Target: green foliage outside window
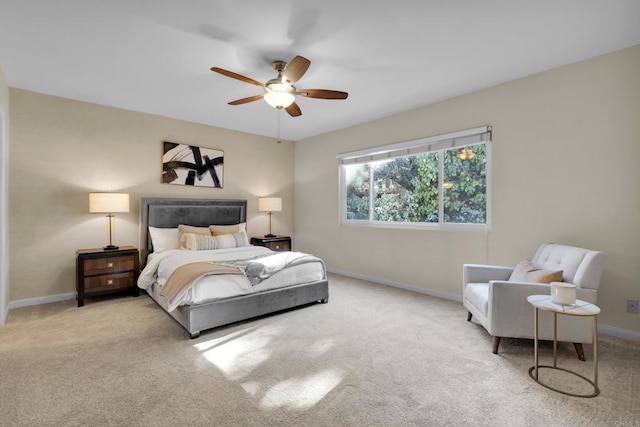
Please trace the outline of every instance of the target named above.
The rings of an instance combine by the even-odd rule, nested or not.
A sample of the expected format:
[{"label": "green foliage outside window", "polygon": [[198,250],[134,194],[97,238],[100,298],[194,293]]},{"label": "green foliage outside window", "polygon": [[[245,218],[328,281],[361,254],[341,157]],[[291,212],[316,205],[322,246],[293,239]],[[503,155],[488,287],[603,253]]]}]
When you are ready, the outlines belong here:
[{"label": "green foliage outside window", "polygon": [[444,152],[443,201],[445,223],[473,223],[482,224],[486,223],[486,146],[483,144],[470,147],[474,155],[472,159],[460,159],[457,155],[459,150],[449,150]]},{"label": "green foliage outside window", "polygon": [[431,153],[422,155],[402,157],[387,162],[375,164],[374,171],[374,221],[423,222],[437,222],[438,207],[437,170],[437,154]]},{"label": "green foliage outside window", "polygon": [[438,184],[439,166],[439,156],[443,156],[443,178],[442,182],[443,202],[443,223],[486,224],[486,145],[480,144],[470,147],[474,156],[469,159],[460,159],[457,155],[460,149],[454,149],[411,156],[399,157],[388,161],[346,166],[346,220],[369,220],[370,196],[373,201],[373,220],[384,222],[439,223],[439,189]]},{"label": "green foliage outside window", "polygon": [[346,168],[346,191],[347,205],[346,220],[369,220],[369,191],[370,169],[369,164],[358,164],[356,165],[351,165]]}]

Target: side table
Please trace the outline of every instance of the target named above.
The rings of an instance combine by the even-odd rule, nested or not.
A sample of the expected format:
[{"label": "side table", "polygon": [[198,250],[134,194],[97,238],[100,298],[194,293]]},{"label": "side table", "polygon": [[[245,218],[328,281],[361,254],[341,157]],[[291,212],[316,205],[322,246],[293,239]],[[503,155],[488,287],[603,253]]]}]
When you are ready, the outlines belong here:
[{"label": "side table", "polygon": [[101,295],[131,290],[134,296],[139,296],[139,289],[136,284],[139,272],[139,253],[137,248],[132,246],[122,246],[117,250],[106,250],[102,248],[88,249],[81,249],[76,252],[76,279],[77,301],[78,308],[84,306],[85,297]]},{"label": "side table", "polygon": [[274,251],[291,251],[291,236],[275,235],[277,236],[265,236],[251,237],[250,242],[251,245],[262,246],[266,247]]},{"label": "side table", "polygon": [[[529,369],[529,374],[536,382],[549,389],[567,395],[577,397],[594,397],[599,395],[600,391],[598,387],[598,366],[597,343],[597,317],[600,312],[600,308],[594,304],[580,300],[576,300],[574,305],[560,305],[552,302],[552,297],[549,295],[532,295],[527,297],[527,301],[534,306],[535,310],[534,327],[535,332],[534,353],[535,365]],[[557,366],[557,315],[584,316],[591,316],[593,319],[593,342],[594,364],[594,380],[592,381],[586,377],[575,372]],[[538,374],[539,368],[546,368],[564,371],[580,378],[592,385],[594,390],[592,394],[584,395],[576,394],[560,390],[543,383],[539,379]],[[539,321],[539,310],[552,312],[554,317],[553,365],[539,365],[539,359],[538,355],[539,343],[538,325]]]}]

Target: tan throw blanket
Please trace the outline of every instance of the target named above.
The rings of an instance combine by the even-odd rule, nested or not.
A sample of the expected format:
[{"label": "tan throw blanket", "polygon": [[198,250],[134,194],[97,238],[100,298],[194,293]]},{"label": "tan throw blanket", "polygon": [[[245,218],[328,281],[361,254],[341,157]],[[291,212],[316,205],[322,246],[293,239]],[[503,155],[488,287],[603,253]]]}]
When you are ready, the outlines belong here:
[{"label": "tan throw blanket", "polygon": [[210,275],[235,274],[243,275],[244,273],[240,267],[220,264],[212,262],[194,262],[176,268],[167,280],[160,294],[168,299],[168,311],[172,311],[177,307],[184,296],[195,282],[202,277]]}]

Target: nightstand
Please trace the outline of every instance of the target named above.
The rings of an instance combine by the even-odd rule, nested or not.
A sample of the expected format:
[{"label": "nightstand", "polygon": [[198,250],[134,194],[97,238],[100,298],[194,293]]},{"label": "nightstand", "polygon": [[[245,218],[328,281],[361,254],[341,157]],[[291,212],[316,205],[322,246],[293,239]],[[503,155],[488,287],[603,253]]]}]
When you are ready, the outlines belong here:
[{"label": "nightstand", "polygon": [[128,290],[132,292],[134,296],[139,296],[139,289],[136,284],[139,271],[139,253],[137,248],[132,246],[122,246],[116,250],[106,250],[101,248],[77,250],[76,255],[76,284],[78,307],[83,306],[85,297],[89,297],[120,292]]},{"label": "nightstand", "polygon": [[277,235],[278,236],[270,237],[263,236],[255,237],[251,237],[250,244],[258,246],[264,246],[274,251],[291,251],[291,237],[287,236]]}]

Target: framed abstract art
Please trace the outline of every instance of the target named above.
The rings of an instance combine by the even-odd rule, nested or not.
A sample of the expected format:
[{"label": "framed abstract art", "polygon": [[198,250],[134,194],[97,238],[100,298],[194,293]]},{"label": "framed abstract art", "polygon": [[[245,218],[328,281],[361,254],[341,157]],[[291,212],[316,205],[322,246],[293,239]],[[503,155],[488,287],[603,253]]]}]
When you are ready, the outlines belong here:
[{"label": "framed abstract art", "polygon": [[176,143],[167,141],[163,141],[162,172],[162,183],[180,185],[201,186],[206,187],[223,188],[224,166],[224,155],[223,151]]}]

